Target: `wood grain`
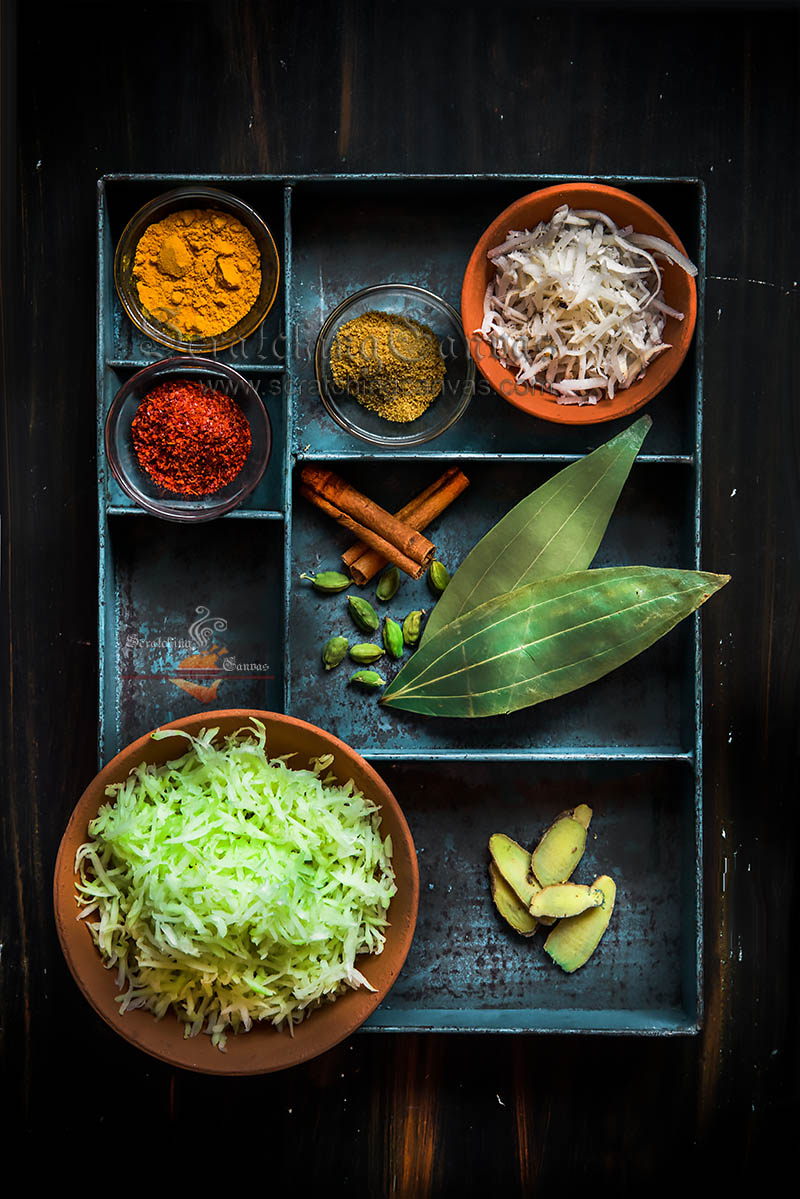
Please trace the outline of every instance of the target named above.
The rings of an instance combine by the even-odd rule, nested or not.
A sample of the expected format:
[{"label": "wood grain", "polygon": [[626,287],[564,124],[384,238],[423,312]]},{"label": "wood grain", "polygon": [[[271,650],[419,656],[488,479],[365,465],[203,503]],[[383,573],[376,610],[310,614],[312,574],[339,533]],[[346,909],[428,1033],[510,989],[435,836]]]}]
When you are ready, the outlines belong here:
[{"label": "wood grain", "polygon": [[[770,1153],[784,1153],[798,1113],[797,1035],[793,1012],[800,650],[800,516],[797,358],[799,240],[796,213],[798,14],[795,7],[528,5],[512,0],[488,19],[486,7],[438,0],[401,7],[239,3],[93,5],[3,6],[2,483],[3,866],[0,923],[4,1072],[11,1081],[16,1122],[25,1130],[113,1125],[112,1106],[97,1089],[77,1085],[91,1063],[125,1084],[127,1109],[175,1131],[209,1108],[252,1141],[268,1140],[270,1186],[296,1182],[300,1161],[305,1184],[357,1186],[367,1195],[530,1194],[558,1185],[613,1183],[614,1193],[689,1175],[699,1185],[756,1179]],[[706,1020],[702,1036],[689,1040],[361,1035],[308,1068],[235,1086],[170,1072],[136,1053],[99,1023],[78,995],[59,956],[50,912],[50,872],[66,817],[94,769],[96,734],[94,326],[94,188],[103,171],[337,171],[540,171],[699,175],[708,188],[709,225],[705,409],[705,567],[734,575],[720,601],[704,615],[706,820]]]}]

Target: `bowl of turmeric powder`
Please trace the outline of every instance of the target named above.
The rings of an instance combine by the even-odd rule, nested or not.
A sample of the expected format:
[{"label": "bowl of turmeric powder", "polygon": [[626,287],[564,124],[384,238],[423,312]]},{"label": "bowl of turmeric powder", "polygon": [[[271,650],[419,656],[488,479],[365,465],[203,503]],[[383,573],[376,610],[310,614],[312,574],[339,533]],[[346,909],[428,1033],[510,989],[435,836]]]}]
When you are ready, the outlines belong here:
[{"label": "bowl of turmeric powder", "polygon": [[178,188],[157,197],[137,211],[126,226],[118,242],[114,263],[115,286],[124,310],[139,330],[152,340],[176,350],[203,352],[220,351],[250,336],[262,322],[276,299],[280,272],[279,258],[272,234],[260,216],[239,198],[214,187],[195,186]]},{"label": "bowl of turmeric powder", "polygon": [[375,446],[392,449],[411,447],[430,441],[452,427],[465,411],[474,393],[475,373],[459,316],[447,302],[430,291],[411,284],[389,283],[370,286],[346,298],[329,314],[318,335],[315,350],[315,370],[320,397],[331,418],[346,431]]}]

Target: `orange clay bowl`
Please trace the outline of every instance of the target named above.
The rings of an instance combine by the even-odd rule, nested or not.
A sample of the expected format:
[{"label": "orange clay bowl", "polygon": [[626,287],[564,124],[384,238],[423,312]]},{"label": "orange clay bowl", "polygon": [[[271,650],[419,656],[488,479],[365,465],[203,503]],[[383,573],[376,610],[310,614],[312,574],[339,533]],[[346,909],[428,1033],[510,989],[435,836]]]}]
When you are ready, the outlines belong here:
[{"label": "orange clay bowl", "polygon": [[297,753],[297,765],[304,768],[310,758],[326,753],[334,754],[333,771],[342,783],[352,778],[359,789],[381,807],[381,833],[391,835],[397,892],[390,905],[386,943],[381,954],[361,957],[357,965],[377,991],[349,990],[321,1006],[295,1027],[294,1035],[255,1023],[249,1032],[228,1035],[225,1052],[215,1048],[206,1032],[185,1040],[182,1026],[171,1012],[159,1021],[147,1010],[133,1010],[120,1015],[115,970],[105,968],[88,929],[77,918],[74,864],[77,849],[87,838],[87,826],[105,800],[105,787],[126,778],[131,768],[142,762],[161,763],[184,754],[188,747],[183,737],[152,741],[148,733],[123,750],[91,782],[77,804],[61,841],[54,876],[54,904],[58,936],[69,967],[84,996],[110,1027],[140,1049],[172,1065],[210,1074],[243,1075],[266,1073],[300,1064],[328,1050],[356,1030],[385,998],[404,964],[413,936],[418,909],[419,883],[415,849],[404,815],[388,786],[363,758],[335,736],[301,720],[278,714],[245,709],[212,712],[188,716],[163,726],[196,734],[201,728],[218,727],[225,734],[247,726],[254,716],[265,724],[269,757]]},{"label": "orange clay bowl", "polygon": [[673,229],[653,208],[628,192],[598,183],[576,182],[549,187],[526,195],[504,210],[482,235],[471,256],[464,277],[461,302],[463,327],[474,361],[491,386],[514,406],[548,421],[570,425],[599,423],[622,417],[640,409],[671,381],[687,354],[695,328],[697,312],[696,282],[680,266],[659,259],[666,303],[684,315],[683,322],[668,316],[663,336],[672,346],[653,361],[642,378],[611,399],[603,399],[594,405],[562,405],[540,388],[516,384],[515,372],[502,365],[487,342],[475,333],[482,323],[484,296],[495,271],[486,254],[505,240],[510,230],[532,229],[541,221],[550,219],[555,209],[565,203],[574,208],[591,208],[607,214],[620,228],[632,224],[634,231],[659,236],[686,254],[685,248]]}]

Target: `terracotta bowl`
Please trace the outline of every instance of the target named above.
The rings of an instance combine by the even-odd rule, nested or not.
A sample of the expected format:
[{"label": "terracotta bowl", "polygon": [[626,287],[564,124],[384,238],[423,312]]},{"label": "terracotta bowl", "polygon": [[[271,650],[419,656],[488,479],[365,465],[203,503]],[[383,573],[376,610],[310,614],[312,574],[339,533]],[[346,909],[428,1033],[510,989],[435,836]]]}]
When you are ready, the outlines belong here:
[{"label": "terracotta bowl", "polygon": [[172,1065],[210,1074],[239,1075],[266,1073],[302,1063],[328,1050],[356,1030],[385,998],[404,964],[413,936],[418,909],[419,881],[415,849],[404,815],[388,786],[364,759],[335,736],[309,723],[284,715],[245,709],[196,714],[162,726],[197,733],[201,728],[218,727],[223,734],[247,726],[254,716],[266,725],[269,756],[297,753],[297,764],[304,767],[310,758],[326,753],[334,754],[333,770],[341,781],[353,778],[358,788],[382,807],[381,834],[391,834],[398,891],[389,908],[390,925],[382,954],[361,957],[357,965],[377,991],[347,991],[334,1001],[321,1006],[295,1028],[294,1037],[271,1026],[254,1025],[250,1032],[228,1036],[225,1052],[214,1047],[206,1033],[184,1039],[183,1028],[171,1013],[158,1022],[149,1011],[135,1010],[120,1015],[115,971],[106,969],[84,922],[77,919],[74,864],[76,850],[87,838],[87,826],[105,800],[105,787],[121,780],[140,762],[161,763],[186,753],[186,741],[176,737],[153,742],[148,733],[123,750],[90,783],[75,808],[60,845],[54,877],[54,904],[58,935],[68,965],[81,991],[98,1013],[115,1031],[144,1051]]},{"label": "terracotta bowl", "polygon": [[549,421],[571,425],[599,423],[628,415],[642,407],[671,381],[687,354],[695,328],[697,312],[696,282],[679,266],[659,260],[666,304],[685,314],[683,321],[667,318],[663,339],[672,345],[654,360],[641,380],[594,405],[562,405],[542,389],[516,383],[515,372],[502,365],[487,342],[473,332],[482,324],[484,295],[495,271],[486,254],[505,240],[510,230],[531,229],[542,220],[549,220],[556,208],[565,203],[574,208],[593,208],[606,214],[621,227],[632,225],[635,231],[661,237],[686,254],[685,247],[669,224],[649,205],[627,192],[598,183],[577,182],[548,187],[525,196],[504,210],[482,235],[469,260],[463,282],[461,306],[464,331],[477,366],[492,387],[514,406]]}]

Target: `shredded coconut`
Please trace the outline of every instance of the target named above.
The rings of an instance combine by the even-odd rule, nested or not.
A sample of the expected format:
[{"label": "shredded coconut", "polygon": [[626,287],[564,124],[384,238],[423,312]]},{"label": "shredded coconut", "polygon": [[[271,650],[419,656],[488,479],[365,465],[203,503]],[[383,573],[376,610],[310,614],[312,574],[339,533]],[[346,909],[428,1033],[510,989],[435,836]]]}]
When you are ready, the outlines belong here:
[{"label": "shredded coconut", "polygon": [[696,276],[697,268],[673,246],[659,238],[634,232],[631,226],[619,229],[607,215],[591,210],[573,210],[564,204],[533,230],[509,231],[507,239],[487,254],[497,271],[485,294],[483,322],[478,332],[490,345],[505,367],[516,370],[516,382],[545,389],[559,404],[593,404],[628,387],[644,374],[649,363],[670,346],[662,338],[667,318],[683,319],[684,315],[666,304],[662,290],[662,276],[655,255],[679,264],[689,275]]}]

